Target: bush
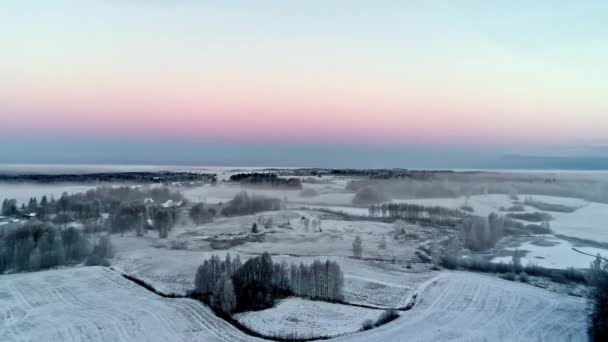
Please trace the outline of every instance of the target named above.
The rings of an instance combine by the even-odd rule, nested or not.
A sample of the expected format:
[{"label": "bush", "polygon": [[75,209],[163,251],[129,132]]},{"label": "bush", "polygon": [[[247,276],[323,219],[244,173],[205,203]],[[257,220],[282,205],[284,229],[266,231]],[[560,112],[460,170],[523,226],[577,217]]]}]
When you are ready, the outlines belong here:
[{"label": "bush", "polygon": [[453,270],[458,268],[459,264],[459,260],[457,257],[449,256],[443,256],[440,261],[440,265],[445,268]]},{"label": "bush", "polygon": [[529,277],[527,273],[523,272],[521,272],[518,277],[520,281],[525,283],[529,282]]},{"label": "bush", "polygon": [[460,208],[461,210],[472,213],[474,212],[474,208],[472,206],[468,205],[462,205]]},{"label": "bush", "polygon": [[503,279],[505,280],[514,281],[515,281],[516,277],[516,274],[512,272],[511,272],[504,274],[499,277]]},{"label": "bush", "polygon": [[362,330],[364,331],[372,329],[374,326],[374,324],[372,320],[370,319],[368,319],[364,321],[362,325]]},{"label": "bush", "polygon": [[384,311],[383,311],[379,318],[377,320],[375,324],[375,326],[379,326],[390,322],[398,318],[399,314],[397,310],[393,309],[388,309]]},{"label": "bush", "polygon": [[186,250],[187,248],[187,241],[183,240],[171,240],[169,243],[169,248],[173,250]]},{"label": "bush", "polygon": [[108,267],[110,266],[110,262],[108,260],[97,255],[91,255],[86,259],[85,264],[87,266],[103,266]]}]

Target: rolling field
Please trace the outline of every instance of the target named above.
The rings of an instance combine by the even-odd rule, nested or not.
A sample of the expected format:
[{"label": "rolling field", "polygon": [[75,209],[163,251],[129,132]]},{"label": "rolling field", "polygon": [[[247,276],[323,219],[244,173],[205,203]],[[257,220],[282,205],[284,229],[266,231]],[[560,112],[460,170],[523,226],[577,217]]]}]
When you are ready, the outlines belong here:
[{"label": "rolling field", "polygon": [[[162,298],[132,283],[110,269],[98,267],[88,267],[1,276],[0,289],[0,340],[7,341],[251,341],[256,339],[244,334],[213,314],[207,307],[190,299],[168,299]],[[409,311],[402,312],[400,318],[384,326],[368,331],[340,337],[339,341],[401,341],[405,338],[412,341],[586,341],[586,301],[580,298],[561,295],[526,285],[472,273],[456,272],[445,272],[419,286],[417,304]],[[253,314],[263,332],[271,334],[291,331],[289,326],[268,323],[261,314]],[[354,324],[367,316],[368,310],[354,311],[348,315],[351,326],[341,332],[356,330]],[[300,318],[309,310],[298,311],[299,300],[285,302],[287,311]],[[274,313],[283,311],[283,305],[269,311],[271,322],[277,319]],[[292,328],[298,332],[300,323],[294,321]],[[327,319],[325,323],[330,327],[337,323]],[[306,319],[307,325],[315,321]]]},{"label": "rolling field", "polygon": [[379,328],[366,332],[339,338],[339,341],[467,341],[586,341],[586,301],[580,298],[556,294],[535,287],[472,273],[456,272],[445,272],[420,287],[418,291],[418,302],[413,309],[402,313],[399,319]]},{"label": "rolling field", "polygon": [[245,335],[215,315],[205,306],[193,300],[187,299],[168,299],[162,298],[125,279],[115,271],[100,267],[87,267],[42,272],[0,276],[0,341],[10,342],[15,341],[251,341],[256,339]]}]

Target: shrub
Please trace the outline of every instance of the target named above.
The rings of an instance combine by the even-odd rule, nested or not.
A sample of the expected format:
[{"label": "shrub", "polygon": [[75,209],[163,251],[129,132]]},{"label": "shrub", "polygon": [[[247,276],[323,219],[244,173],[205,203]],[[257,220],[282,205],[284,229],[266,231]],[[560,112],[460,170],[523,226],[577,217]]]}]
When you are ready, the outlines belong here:
[{"label": "shrub", "polygon": [[397,310],[393,309],[388,309],[382,312],[382,313],[377,320],[375,324],[377,326],[383,325],[396,319],[400,316]]},{"label": "shrub", "polygon": [[525,283],[529,282],[529,277],[527,273],[523,272],[521,272],[518,277],[520,281]]},{"label": "shrub", "polygon": [[91,255],[86,259],[85,264],[87,266],[103,266],[107,267],[110,266],[110,262],[108,260],[97,255]]},{"label": "shrub", "polygon": [[183,250],[187,249],[187,241],[183,240],[171,240],[169,243],[169,248],[173,250]]},{"label": "shrub", "polygon": [[515,281],[516,277],[516,274],[512,272],[508,272],[510,273],[506,273],[500,276],[500,278],[505,279],[503,280]]},{"label": "shrub", "polygon": [[372,320],[370,319],[366,319],[362,324],[362,330],[364,331],[372,329],[374,326],[374,324]]},{"label": "shrub", "polygon": [[467,212],[473,213],[475,211],[473,207],[469,205],[464,205],[460,206],[460,209]]}]

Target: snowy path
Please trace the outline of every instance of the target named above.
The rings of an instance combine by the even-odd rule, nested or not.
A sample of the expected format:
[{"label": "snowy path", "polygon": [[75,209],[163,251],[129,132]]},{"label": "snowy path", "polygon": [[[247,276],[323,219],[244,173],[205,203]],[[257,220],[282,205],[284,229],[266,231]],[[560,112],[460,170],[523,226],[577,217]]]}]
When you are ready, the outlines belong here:
[{"label": "snowy path", "polygon": [[187,299],[163,299],[123,278],[117,273],[105,268],[95,267],[88,267],[41,272],[0,276],[0,341],[194,341],[251,341],[255,339],[240,332],[214,314],[205,306],[195,301]]},{"label": "snowy path", "polygon": [[454,272],[446,272],[421,286],[418,291],[418,301],[412,310],[402,313],[401,318],[382,327],[366,332],[340,338],[336,341],[447,341],[586,341],[586,300],[579,298],[557,294],[523,284],[472,273]]}]

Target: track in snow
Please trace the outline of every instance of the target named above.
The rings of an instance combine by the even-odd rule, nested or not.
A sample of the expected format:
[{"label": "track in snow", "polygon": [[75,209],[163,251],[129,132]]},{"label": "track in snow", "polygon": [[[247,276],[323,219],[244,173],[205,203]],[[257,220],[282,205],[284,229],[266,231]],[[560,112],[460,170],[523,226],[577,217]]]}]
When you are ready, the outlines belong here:
[{"label": "track in snow", "polygon": [[[252,341],[256,339],[241,332],[217,316],[204,305],[189,299],[166,299],[158,296],[124,278],[118,273],[102,267],[88,267],[0,276],[0,341],[227,341]],[[402,312],[400,318],[384,326],[368,331],[338,338],[336,341],[515,341],[586,341],[586,304],[584,299],[554,293],[530,286],[472,273],[458,272],[445,272],[418,287],[418,301],[411,311]]]},{"label": "track in snow", "polygon": [[409,341],[586,341],[586,299],[558,294],[530,286],[474,273],[456,272],[445,272],[420,287],[418,291],[418,301],[412,310],[401,313],[400,318],[386,325],[373,330],[340,338],[336,341],[364,341],[368,342]]},{"label": "track in snow", "polygon": [[205,306],[193,300],[187,299],[165,299],[156,295],[124,278],[119,274],[108,269],[99,267],[88,267],[11,275],[0,276],[0,341],[195,341],[251,341],[256,339],[242,333],[218,317]]}]

